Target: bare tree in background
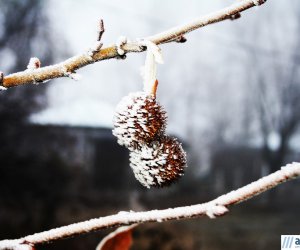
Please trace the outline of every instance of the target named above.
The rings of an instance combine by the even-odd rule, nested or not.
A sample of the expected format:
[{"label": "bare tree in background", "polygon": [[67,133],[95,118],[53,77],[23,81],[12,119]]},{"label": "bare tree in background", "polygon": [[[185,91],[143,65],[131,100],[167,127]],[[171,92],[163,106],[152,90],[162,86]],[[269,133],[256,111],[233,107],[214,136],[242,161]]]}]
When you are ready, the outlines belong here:
[{"label": "bare tree in background", "polygon": [[[28,63],[29,58],[34,54],[39,56],[43,61],[43,63],[47,64],[52,62],[52,54],[49,36],[49,29],[47,20],[44,9],[45,1],[33,0],[21,0],[7,1],[1,0],[0,3],[1,12],[0,17],[0,25],[1,29],[0,38],[0,55],[2,59],[2,67],[5,66],[11,72],[19,71],[25,69]],[[1,142],[5,137],[10,136],[9,131],[13,132],[13,127],[25,123],[28,115],[39,107],[42,103],[40,96],[44,93],[45,87],[41,87],[30,86],[30,87],[20,89],[18,88],[12,89],[5,94],[1,93],[0,106],[1,131],[5,131],[6,136],[1,133]],[[14,60],[9,62],[5,61],[5,58],[14,58]],[[3,72],[7,74],[10,72]]]},{"label": "bare tree in background", "polygon": [[[299,53],[300,49],[300,6],[297,2],[290,13],[295,24],[295,29],[293,33],[289,32],[285,38],[280,36],[274,31],[269,30],[267,33],[267,47],[261,44],[247,48],[251,66],[250,71],[249,83],[250,89],[250,104],[254,110],[255,121],[258,124],[260,136],[262,139],[262,157],[270,172],[278,170],[285,161],[290,149],[289,147],[291,140],[296,133],[300,123],[300,101],[299,97],[300,91],[299,69],[300,63],[300,57]],[[276,16],[276,13],[272,12],[269,19],[272,23],[274,27],[277,27],[282,30],[286,30],[289,26],[288,21],[283,20],[279,22]]]},{"label": "bare tree in background", "polygon": [[[36,214],[31,207],[35,200],[40,200],[44,197],[40,195],[46,190],[51,191],[46,185],[42,188],[38,187],[37,183],[45,174],[44,164],[36,168],[36,165],[39,160],[39,156],[33,157],[27,156],[24,152],[24,147],[29,148],[28,144],[24,143],[24,136],[30,137],[27,128],[27,119],[28,115],[45,105],[44,96],[46,85],[37,87],[32,85],[18,88],[12,88],[4,93],[0,91],[0,139],[1,143],[0,150],[0,195],[1,199],[0,206],[1,211],[7,211],[1,214],[1,234],[5,235],[9,231],[8,228],[17,235],[17,232],[24,230],[21,223],[30,224],[32,228],[37,228],[38,223]],[[29,60],[33,55],[37,55],[42,59],[43,63],[48,64],[52,62],[52,49],[48,23],[45,10],[46,1],[34,0],[16,0],[8,1],[0,0],[0,48],[1,68],[5,74],[26,69]],[[17,202],[20,206],[19,212],[20,218],[15,220],[17,226],[12,226],[11,222],[6,218],[11,218],[14,208]],[[59,166],[55,160],[50,165],[49,170],[53,171],[53,167],[58,166],[53,172],[60,171]],[[24,178],[27,172],[31,172],[30,179]],[[46,199],[51,199],[54,194],[50,194]],[[36,193],[31,191],[36,189]],[[63,176],[63,182],[66,182]],[[42,181],[46,183],[47,179]],[[49,206],[45,208],[52,209]],[[17,186],[14,182],[18,182]]]}]

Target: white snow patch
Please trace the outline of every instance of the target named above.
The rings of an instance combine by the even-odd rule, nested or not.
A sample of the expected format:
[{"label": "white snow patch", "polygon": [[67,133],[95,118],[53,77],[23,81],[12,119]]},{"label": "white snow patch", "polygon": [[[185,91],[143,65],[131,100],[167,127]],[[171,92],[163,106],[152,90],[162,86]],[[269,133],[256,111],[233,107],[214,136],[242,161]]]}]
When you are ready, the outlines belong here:
[{"label": "white snow patch", "polygon": [[272,132],[268,135],[267,142],[268,146],[272,151],[276,151],[280,147],[281,143],[281,138],[279,134],[273,131],[274,132]]},{"label": "white snow patch", "polygon": [[38,68],[40,68],[41,62],[40,64],[40,60],[36,57],[32,57],[32,59],[31,57],[27,66],[27,69],[30,70],[34,70]]},{"label": "white snow patch", "polygon": [[81,100],[61,106],[57,106],[49,108],[39,113],[33,114],[30,118],[30,122],[38,124],[54,124],[76,126],[103,127],[112,127],[112,119],[114,112],[114,108],[108,104],[103,102],[91,99],[81,99]]},{"label": "white snow patch", "polygon": [[77,73],[71,73],[67,76],[70,76],[68,77],[76,81],[80,81],[82,79],[82,75],[81,75]]},{"label": "white snow patch", "polygon": [[0,56],[1,60],[0,61],[0,65],[1,71],[6,72],[10,71],[14,66],[17,60],[17,59],[16,55],[14,51],[8,48],[7,48],[0,50]]},{"label": "white snow patch", "polygon": [[125,53],[125,52],[122,47],[127,43],[127,38],[124,36],[120,36],[118,39],[117,43],[116,41],[117,47],[117,51],[120,56],[124,55]]}]

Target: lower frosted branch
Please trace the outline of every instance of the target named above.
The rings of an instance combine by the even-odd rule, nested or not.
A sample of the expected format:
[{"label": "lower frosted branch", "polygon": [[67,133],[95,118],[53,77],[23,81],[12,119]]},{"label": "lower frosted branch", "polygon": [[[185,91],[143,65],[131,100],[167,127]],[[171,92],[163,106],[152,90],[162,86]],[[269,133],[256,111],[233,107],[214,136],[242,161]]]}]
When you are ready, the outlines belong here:
[{"label": "lower frosted branch", "polygon": [[191,218],[195,217],[206,216],[213,218],[221,216],[228,212],[227,207],[241,202],[251,198],[282,183],[300,176],[300,163],[293,163],[287,165],[276,172],[271,174],[234,191],[228,193],[206,203],[182,207],[172,208],[161,210],[154,210],[143,212],[120,212],[114,215],[93,219],[86,221],[69,225],[32,235],[16,240],[8,240],[0,241],[0,249],[32,249],[29,247],[39,244],[48,243],[53,241],[87,233],[110,227],[143,223],[148,222],[158,222]]}]

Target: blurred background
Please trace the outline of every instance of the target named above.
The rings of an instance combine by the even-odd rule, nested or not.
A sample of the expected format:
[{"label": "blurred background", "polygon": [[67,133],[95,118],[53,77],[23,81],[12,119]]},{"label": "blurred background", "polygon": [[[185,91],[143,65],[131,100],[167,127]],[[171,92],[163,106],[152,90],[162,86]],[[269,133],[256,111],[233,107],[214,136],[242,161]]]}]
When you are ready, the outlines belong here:
[{"label": "blurred background", "polygon": [[[95,63],[78,71],[84,77],[78,82],[68,79],[60,79],[36,86],[23,86],[0,92],[0,239],[14,238],[63,225],[124,210],[142,211],[147,209],[164,208],[200,203],[242,186],[280,168],[285,162],[300,161],[300,1],[269,0],[266,4],[242,13],[242,18],[205,27],[188,35],[186,43],[161,45],[165,63],[159,66],[158,73],[159,84],[158,99],[168,112],[168,133],[180,138],[188,154],[188,168],[185,175],[179,182],[168,188],[147,190],[136,181],[129,166],[128,151],[117,143],[111,132],[114,109],[119,100],[130,92],[142,90],[140,71],[146,54],[129,54],[126,60],[111,60]],[[26,69],[30,57],[35,56],[41,60],[43,66],[62,61],[73,55],[86,51],[94,42],[97,37],[97,26],[99,18],[104,18],[106,31],[103,37],[104,44],[114,43],[121,34],[131,39],[144,37],[192,20],[200,16],[229,5],[234,1],[217,0],[213,1],[181,1],[89,0],[83,1],[59,0],[0,0],[0,70],[7,74]],[[233,249],[274,249],[280,245],[280,234],[299,234],[299,179],[230,209],[231,213],[223,218],[215,220],[202,219],[142,225],[135,230],[133,249],[202,250]],[[38,247],[38,249],[94,249],[98,243],[110,230]]]}]

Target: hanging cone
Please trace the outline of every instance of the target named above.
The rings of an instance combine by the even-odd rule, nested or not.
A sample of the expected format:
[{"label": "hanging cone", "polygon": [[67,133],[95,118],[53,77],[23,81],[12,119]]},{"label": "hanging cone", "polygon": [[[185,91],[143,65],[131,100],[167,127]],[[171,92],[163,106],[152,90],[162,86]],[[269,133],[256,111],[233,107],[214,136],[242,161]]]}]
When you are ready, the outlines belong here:
[{"label": "hanging cone", "polygon": [[114,126],[113,133],[118,139],[118,143],[125,146],[132,150],[142,147],[140,146],[145,143],[149,143],[157,139],[164,134],[166,126],[166,122],[167,118],[166,113],[160,105],[158,104],[154,95],[149,95],[143,92],[135,92],[137,93],[132,93],[122,99],[118,105],[116,109],[116,113],[114,119]]},{"label": "hanging cone", "polygon": [[130,165],[133,170],[135,176],[138,181],[143,185],[148,188],[153,187],[160,187],[167,186],[171,184],[184,174],[184,170],[186,167],[186,154],[181,145],[176,139],[171,137],[166,136],[162,137],[160,141],[156,141],[149,145],[144,145],[138,150],[136,150],[130,153]]}]

